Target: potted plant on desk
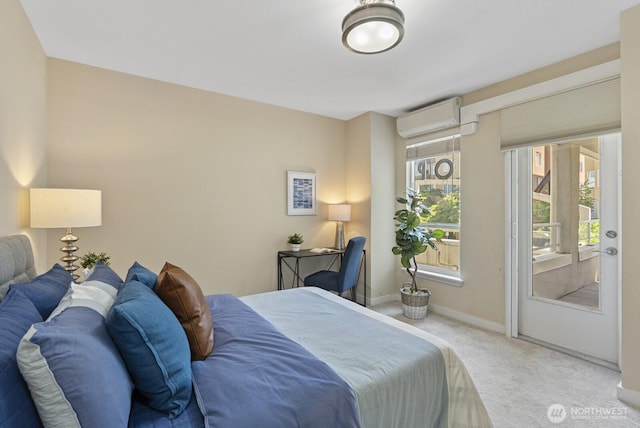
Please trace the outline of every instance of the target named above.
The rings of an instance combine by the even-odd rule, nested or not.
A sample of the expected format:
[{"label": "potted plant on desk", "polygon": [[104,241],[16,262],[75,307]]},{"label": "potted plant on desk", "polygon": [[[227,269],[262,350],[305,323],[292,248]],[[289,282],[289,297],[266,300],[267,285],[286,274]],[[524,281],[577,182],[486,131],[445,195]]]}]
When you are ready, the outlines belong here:
[{"label": "potted plant on desk", "polygon": [[291,246],[292,251],[299,251],[301,245],[304,241],[303,236],[297,233],[288,236],[288,243],[292,245]]},{"label": "potted plant on desk", "polygon": [[424,198],[412,189],[407,189],[407,197],[397,197],[396,201],[404,205],[403,209],[396,211],[394,218],[396,222],[396,234],[395,238],[396,244],[392,249],[393,254],[400,256],[402,265],[406,270],[412,282],[405,283],[401,289],[401,296],[403,313],[406,317],[414,319],[422,319],[426,317],[428,304],[431,293],[428,289],[419,289],[417,285],[416,276],[418,268],[415,257],[425,252],[430,248],[436,250],[435,240],[439,240],[444,237],[444,231],[439,229],[428,231],[421,227],[422,217],[430,212],[423,203]]},{"label": "potted plant on desk", "polygon": [[79,283],[85,280],[88,275],[90,271],[98,262],[108,266],[110,263],[110,257],[104,252],[97,253],[95,252],[88,252],[81,258],[80,262],[83,269],[82,274],[83,272],[82,279],[78,279],[73,282]]},{"label": "potted plant on desk", "polygon": [[110,265],[110,257],[104,252],[97,253],[93,252],[89,252],[82,257],[81,262],[81,266],[85,269],[90,269],[98,262],[99,262],[105,265]]}]

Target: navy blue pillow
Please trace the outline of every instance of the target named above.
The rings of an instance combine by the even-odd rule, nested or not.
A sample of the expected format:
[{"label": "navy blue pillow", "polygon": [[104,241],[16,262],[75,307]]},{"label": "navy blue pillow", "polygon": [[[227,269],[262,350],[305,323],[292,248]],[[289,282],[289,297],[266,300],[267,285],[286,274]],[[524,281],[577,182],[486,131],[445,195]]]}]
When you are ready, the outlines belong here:
[{"label": "navy blue pillow", "polygon": [[15,284],[11,285],[10,290],[15,289],[19,290],[28,298],[29,298],[38,310],[43,320],[47,319],[51,313],[57,306],[62,298],[68,290],[73,279],[72,275],[68,272],[59,264],[55,264],[49,271],[39,276],[28,282]]},{"label": "navy blue pillow", "polygon": [[167,413],[171,419],[179,416],[189,404],[192,392],[191,354],[189,344],[184,330],[173,313],[148,286],[138,281],[127,281],[119,293],[106,318],[107,328],[126,365],[137,391],[148,400],[149,407]]},{"label": "navy blue pillow", "polygon": [[132,281],[137,281],[143,284],[152,289],[154,288],[157,280],[158,275],[135,261],[133,265],[129,269],[126,276],[125,283]]},{"label": "navy blue pillow", "polygon": [[109,266],[104,264],[98,261],[94,266],[91,273],[86,279],[86,281],[100,281],[111,285],[118,290],[121,289],[124,283],[117,273]]},{"label": "navy blue pillow", "polygon": [[17,428],[28,427],[42,427],[41,423],[27,385],[19,371],[16,358],[16,352],[20,341],[32,324],[44,321],[32,301],[14,288],[7,295],[0,304],[0,420],[3,427],[13,427]]}]

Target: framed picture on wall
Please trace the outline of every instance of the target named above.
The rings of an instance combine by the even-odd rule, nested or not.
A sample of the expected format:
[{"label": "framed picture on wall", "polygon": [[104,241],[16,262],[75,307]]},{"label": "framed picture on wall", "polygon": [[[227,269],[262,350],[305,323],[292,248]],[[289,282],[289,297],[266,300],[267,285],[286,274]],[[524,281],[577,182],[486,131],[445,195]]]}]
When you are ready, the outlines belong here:
[{"label": "framed picture on wall", "polygon": [[316,185],[316,173],[289,171],[287,172],[288,192],[288,215],[317,215]]}]

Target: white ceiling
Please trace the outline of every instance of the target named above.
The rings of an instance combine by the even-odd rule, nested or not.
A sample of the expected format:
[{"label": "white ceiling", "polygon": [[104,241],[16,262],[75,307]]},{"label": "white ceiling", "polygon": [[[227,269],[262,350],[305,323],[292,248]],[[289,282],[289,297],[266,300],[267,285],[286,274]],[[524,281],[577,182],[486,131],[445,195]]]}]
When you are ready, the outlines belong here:
[{"label": "white ceiling", "polygon": [[370,110],[394,116],[437,100],[465,93],[619,40],[619,13],[640,0],[395,0],[406,16],[404,40],[393,50],[377,55],[361,55],[350,52],[341,44],[341,23],[344,16],[358,4],[352,0],[20,0],[47,55],[53,57],[346,120]]}]

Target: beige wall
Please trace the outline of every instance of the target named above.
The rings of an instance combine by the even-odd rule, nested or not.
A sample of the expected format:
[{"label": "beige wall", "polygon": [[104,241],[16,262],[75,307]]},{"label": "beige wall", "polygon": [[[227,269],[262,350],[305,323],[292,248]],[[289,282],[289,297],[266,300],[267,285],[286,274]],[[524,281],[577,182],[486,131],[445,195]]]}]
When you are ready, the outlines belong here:
[{"label": "beige wall", "polygon": [[461,237],[460,258],[462,277],[464,287],[440,287],[452,303],[446,306],[464,313],[504,325],[505,290],[504,275],[505,210],[504,187],[505,180],[504,169],[504,156],[500,149],[500,117],[499,112],[482,116],[477,134],[461,137],[461,177],[463,181],[461,188]]},{"label": "beige wall", "polygon": [[[196,279],[207,293],[228,292],[240,295],[276,289],[276,251],[287,248],[286,237],[293,232],[303,233],[306,247],[333,245],[335,225],[326,220],[326,204],[346,200],[344,151],[347,125],[342,121],[62,61],[50,58],[48,75],[49,95],[49,186],[94,188],[103,190],[103,226],[78,230],[80,251],[106,251],[112,256],[113,265],[122,275],[135,259],[156,272],[166,260],[182,266]],[[318,178],[319,215],[315,216],[286,216],[286,170],[317,172]],[[63,231],[49,232],[49,262],[55,261],[58,235]]]},{"label": "beige wall", "polygon": [[[460,146],[461,160],[461,230],[460,263],[461,279],[465,282],[461,288],[423,279],[419,279],[419,285],[432,291],[431,303],[500,325],[504,325],[505,312],[504,251],[504,156],[500,150],[500,113],[493,113],[481,117],[478,133],[462,137]],[[402,192],[405,186],[404,164],[406,156],[403,142],[398,145],[398,192]],[[398,269],[397,282],[402,283],[406,275],[403,270]]]},{"label": "beige wall", "polygon": [[347,236],[363,235],[367,237],[367,298],[369,303],[376,298],[394,293],[396,263],[390,251],[393,244],[394,231],[393,222],[395,181],[394,183],[396,129],[395,118],[375,113],[366,113],[347,122],[346,171],[347,200],[352,204],[354,221],[348,224]]},{"label": "beige wall", "polygon": [[4,207],[0,212],[0,236],[26,232],[31,238],[35,252],[38,256],[37,268],[40,273],[46,268],[45,260],[45,231],[28,230],[28,188],[46,185],[46,135],[47,131],[46,78],[46,57],[18,0],[3,0],[0,4],[0,193]]},{"label": "beige wall", "polygon": [[390,294],[397,295],[400,284],[395,282],[395,272],[397,268],[397,257],[392,254],[391,249],[395,243],[395,231],[393,217],[396,209],[395,196],[395,183],[393,179],[395,172],[395,150],[397,138],[396,119],[378,114],[372,113],[371,134],[371,186],[372,190],[371,203],[371,281],[372,291],[371,295],[373,298]]},{"label": "beige wall", "polygon": [[[637,331],[640,324],[640,288],[638,284],[640,280],[640,249],[637,244],[640,240],[640,224],[637,217],[640,212],[640,199],[638,195],[640,172],[637,163],[640,158],[640,123],[638,119],[640,112],[640,5],[622,13],[621,28],[622,90],[622,227],[622,312],[622,386],[627,390],[640,391],[640,336]],[[636,404],[640,401],[636,396]]]},{"label": "beige wall", "polygon": [[600,64],[619,59],[620,57],[620,43],[614,43],[609,45],[599,48],[590,51],[547,66],[486,87],[467,94],[463,95],[463,105],[468,105],[489,98],[507,93],[543,82],[578,71]]},{"label": "beige wall", "polygon": [[[347,185],[346,200],[352,207],[352,220],[345,225],[347,239],[356,236],[365,236],[367,240],[365,248],[367,252],[367,270],[368,282],[367,298],[369,301],[373,287],[371,273],[371,203],[372,191],[370,178],[371,174],[371,130],[372,114],[368,113],[359,116],[347,122],[346,134],[345,159],[349,159],[345,164],[345,177]],[[363,294],[364,276],[361,276],[359,285],[358,294]]]}]

